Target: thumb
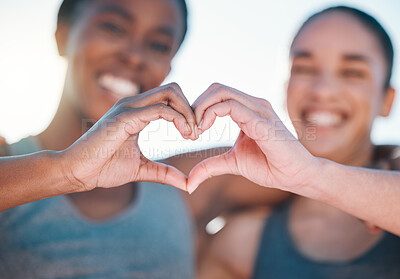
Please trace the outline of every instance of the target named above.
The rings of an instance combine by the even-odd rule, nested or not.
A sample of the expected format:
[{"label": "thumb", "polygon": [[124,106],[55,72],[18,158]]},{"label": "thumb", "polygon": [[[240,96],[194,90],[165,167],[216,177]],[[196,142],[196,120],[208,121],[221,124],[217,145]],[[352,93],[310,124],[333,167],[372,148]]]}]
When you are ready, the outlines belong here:
[{"label": "thumb", "polygon": [[203,161],[199,163],[193,168],[188,177],[187,188],[189,194],[193,193],[201,183],[208,179],[212,177],[221,175],[226,174],[238,174],[238,170],[237,165],[234,160],[232,155],[228,152],[220,155],[208,158]]},{"label": "thumb", "polygon": [[158,183],[173,186],[184,191],[187,191],[187,179],[186,175],[174,167],[161,163],[151,161],[146,158],[142,157],[141,164],[139,168],[138,175],[136,181],[145,181]]}]

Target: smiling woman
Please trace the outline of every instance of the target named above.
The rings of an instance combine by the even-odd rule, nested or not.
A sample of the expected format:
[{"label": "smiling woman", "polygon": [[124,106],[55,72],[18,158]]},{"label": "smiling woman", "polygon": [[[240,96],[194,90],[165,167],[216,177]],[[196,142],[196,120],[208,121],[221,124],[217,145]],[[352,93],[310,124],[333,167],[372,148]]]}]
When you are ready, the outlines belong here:
[{"label": "smiling woman", "polygon": [[[42,149],[63,150],[69,146],[97,120],[112,120],[111,124],[123,122],[130,133],[123,150],[132,151],[123,162],[132,167],[121,170],[126,176],[131,170],[135,175],[134,161],[145,167],[153,164],[141,156],[137,146],[138,134],[131,122],[124,123],[127,111],[138,113],[144,108],[154,119],[170,112],[169,119],[180,118],[168,109],[171,107],[185,115],[189,126],[193,126],[193,112],[181,90],[175,84],[153,91],[144,91],[160,85],[171,70],[171,63],[185,36],[187,16],[185,2],[181,0],[65,0],[60,12],[56,35],[58,50],[68,63],[61,104],[50,126],[38,136],[27,138],[9,147],[13,155]],[[193,278],[193,238],[188,209],[175,189],[149,183],[133,183],[114,189],[102,189],[39,201],[3,212],[0,216],[1,243],[0,248],[0,273],[7,277],[72,277],[83,274],[88,276],[103,277]],[[352,51],[334,49],[332,56],[321,55],[321,49],[313,49],[314,43],[321,43],[317,38],[326,38],[327,24],[321,24],[326,30],[315,28],[317,36],[306,37],[311,43],[298,50],[303,35],[297,38],[293,51],[296,60],[289,83],[288,100],[289,114],[297,124],[297,130],[306,132],[312,121],[319,136],[314,145],[309,147],[312,152],[341,162],[357,165],[366,163],[373,148],[369,139],[363,137],[360,145],[353,143],[378,113],[385,114],[385,104],[391,104],[390,93],[383,97],[380,79],[383,72],[382,57],[369,56],[372,47],[370,35],[356,20],[345,17],[348,27],[328,17],[337,28],[356,30],[368,43],[359,48],[350,42],[348,33],[334,31],[335,37],[329,37],[328,47],[338,46],[337,36],[346,35],[344,42]],[[290,33],[286,25],[276,29],[273,18],[264,15],[274,10],[269,5],[283,5],[278,16],[289,13],[285,1],[256,1],[265,5],[260,8],[233,1],[191,1],[207,8],[198,23],[209,28],[202,40],[196,41],[197,46],[187,57],[180,76],[193,83],[192,90],[212,82],[203,77],[213,80],[228,76],[233,83],[256,87],[250,91],[269,99],[279,95],[283,82],[275,76],[286,65],[281,61],[263,59],[267,56],[277,56],[273,48],[285,48],[285,44],[275,44],[270,27],[280,34]],[[195,193],[202,199],[194,204],[196,218],[204,222],[229,205],[243,208],[254,203],[244,203],[243,199],[249,194],[257,197],[256,204],[265,203],[264,197],[273,197],[268,190],[253,191],[247,180],[235,177]],[[346,215],[342,222],[349,220],[356,232],[341,242],[334,238],[344,231],[334,222],[329,232],[313,230],[332,241],[334,247],[354,248],[350,254],[370,248],[382,235],[368,235],[363,225],[354,218]],[[122,159],[117,156],[106,157],[111,148],[93,154],[109,163],[100,180],[92,179],[87,191],[104,182],[103,187],[112,187],[121,182],[121,176],[111,174],[114,160]],[[242,162],[262,162],[247,170],[254,171],[261,178],[258,183],[266,182],[260,166],[270,169],[264,157],[256,156],[259,148],[253,144],[251,149],[241,148]],[[246,95],[245,99],[255,103],[258,108],[268,106],[269,102]],[[247,253],[255,255],[253,250],[237,249],[240,253],[240,264],[246,263]],[[223,13],[231,7],[239,7],[233,14],[233,21],[226,21]],[[237,90],[214,84],[207,93],[218,93],[215,87],[236,94]],[[70,177],[72,184],[86,185],[81,173]],[[328,134],[340,140],[336,145],[326,148]],[[253,142],[242,133],[238,140],[242,147]],[[352,110],[359,109],[358,101],[363,103],[362,122]],[[341,251],[334,250],[332,254],[322,254],[322,258],[337,258]],[[226,104],[220,104],[218,113],[223,116],[228,110]],[[293,144],[300,146],[287,130],[281,129]],[[321,213],[333,211],[316,210],[324,223],[330,220]],[[292,155],[310,154],[301,146]],[[156,173],[169,178],[166,169],[156,168]],[[211,189],[219,188],[217,198],[210,199]],[[319,238],[311,237],[311,247],[305,247],[306,252],[315,252],[312,241]],[[90,144],[84,137],[78,140],[76,146]],[[348,151],[355,148],[358,161],[353,159]],[[192,167],[185,160],[181,161],[182,169]],[[213,98],[199,101],[200,109]],[[350,137],[341,137],[336,132],[350,132]],[[184,136],[183,121],[178,121],[179,130]],[[355,96],[359,91],[366,88],[366,96]],[[183,189],[184,177],[181,173],[178,183]],[[117,100],[131,94],[131,98],[121,100],[114,106]],[[359,49],[368,50],[368,55],[358,53]],[[246,20],[244,16],[249,10],[252,17]],[[284,16],[284,23],[292,20],[290,16]],[[219,163],[212,171],[227,165]],[[224,30],[218,26],[226,24],[230,27]],[[249,160],[251,154],[261,161]],[[250,228],[261,229],[262,225],[245,227]],[[362,126],[361,132],[350,127]],[[235,115],[241,118],[253,113]],[[22,79],[16,70],[17,82]],[[269,20],[259,24],[256,19]],[[316,99],[321,109],[315,109]],[[290,150],[286,146],[275,150]],[[202,172],[202,176],[210,176],[209,172]],[[265,222],[264,214],[258,221]],[[211,109],[208,115],[216,116]],[[235,241],[237,245],[248,242]],[[224,253],[230,249],[218,249]],[[374,60],[378,65],[369,65]],[[300,226],[299,231],[308,229]],[[108,111],[104,118],[99,118]]]},{"label": "smiling woman", "polygon": [[[76,101],[85,118],[97,120],[117,101],[122,97],[143,92],[158,86],[167,76],[171,68],[170,64],[173,57],[178,49],[186,31],[182,9],[178,1],[158,1],[148,3],[138,2],[134,5],[123,7],[116,3],[104,1],[99,4],[95,1],[72,1],[76,5],[61,6],[56,37],[60,54],[68,59],[69,64],[64,91],[65,96],[73,95],[70,99]],[[175,9],[169,9],[172,4]],[[66,11],[70,11],[69,17]],[[71,18],[76,20],[71,22]]]},{"label": "smiling woman", "polygon": [[[316,137],[310,140],[301,139],[306,148],[315,155],[348,165],[363,165],[365,160],[370,157],[372,143],[370,135],[374,119],[378,116],[385,117],[389,115],[394,99],[394,89],[391,85],[391,80],[393,61],[393,46],[387,33],[375,19],[368,15],[357,11],[343,9],[343,13],[338,15],[334,13],[329,14],[329,10],[325,11],[324,18],[317,14],[309,19],[302,27],[293,41],[291,49],[292,64],[291,75],[288,86],[287,103],[289,114],[297,131],[305,136],[307,127],[314,127]],[[362,162],[353,162],[356,157]],[[355,28],[345,28],[353,24]],[[353,18],[358,19],[355,24]],[[338,7],[335,11],[341,11]]]},{"label": "smiling woman", "polygon": [[[193,101],[210,84],[216,81],[233,86],[251,94],[268,99],[274,106],[281,119],[288,120],[287,115],[282,106],[284,99],[284,84],[287,79],[288,66],[286,53],[294,33],[306,15],[328,4],[330,0],[306,1],[300,6],[290,0],[285,0],[273,3],[263,1],[251,0],[251,5],[244,7],[237,2],[221,0],[217,3],[211,0],[197,1],[189,0],[191,30],[183,47],[174,60],[174,68],[167,81],[177,81],[184,90],[189,101]],[[64,82],[65,60],[58,57],[55,43],[53,37],[57,11],[61,1],[42,0],[34,3],[26,0],[0,2],[0,36],[2,40],[0,47],[0,74],[2,78],[0,94],[5,105],[0,111],[0,134],[6,137],[9,142],[14,142],[30,134],[37,134],[48,126],[57,108]],[[341,1],[374,12],[391,34],[395,48],[400,42],[400,31],[393,27],[400,24],[400,20],[395,11],[399,9],[400,2],[389,0],[381,0],[378,5],[375,0],[347,0]],[[397,127],[396,119],[400,118],[399,99],[396,99],[391,116],[384,121],[378,118],[374,127],[372,137],[375,143],[393,143],[400,140],[400,131]],[[158,158],[199,147],[200,145],[180,141],[178,145],[171,140],[160,141],[156,136],[152,146],[145,141],[140,141],[147,155]],[[235,130],[232,134],[223,138],[219,145],[233,144],[239,130]],[[395,63],[393,82],[396,86],[399,82],[400,74]],[[158,123],[150,127],[152,132],[159,131],[159,135],[163,134]],[[235,126],[222,119],[219,128]],[[202,146],[210,146],[214,142],[203,139]],[[248,69],[254,69],[252,74],[248,75]],[[266,82],[265,76],[272,77]],[[42,106],[44,99],[48,105]],[[243,20],[238,21],[238,14]],[[290,126],[290,121],[284,122]]]},{"label": "smiling woman", "polygon": [[[65,0],[60,11],[56,34],[56,39],[59,53],[69,62],[61,101],[57,113],[48,128],[37,136],[29,137],[9,146],[10,156],[36,152],[44,149],[58,151],[68,149],[77,159],[80,155],[94,162],[72,171],[68,183],[74,190],[50,183],[35,197],[40,198],[74,192],[68,196],[57,196],[10,209],[0,214],[0,273],[6,278],[45,278],[86,276],[99,278],[104,277],[193,278],[193,255],[191,230],[188,211],[178,190],[153,183],[138,183],[138,181],[156,181],[158,177],[168,177],[175,172],[174,180],[185,190],[186,177],[172,168],[167,169],[149,161],[140,154],[140,150],[133,148],[138,139],[138,132],[152,120],[163,118],[174,122],[184,137],[190,138],[193,130],[194,116],[186,99],[176,85],[170,85],[142,94],[138,94],[159,86],[171,70],[171,61],[181,44],[186,30],[186,6],[184,0],[89,0],[85,1]],[[89,185],[82,172],[89,171],[91,167],[104,160],[108,163]],[[12,182],[1,187],[5,194],[22,195],[21,202],[28,202],[32,197],[25,199],[28,192],[14,190]],[[103,130],[108,137],[103,146],[94,144],[93,140],[103,138],[98,135]],[[91,127],[82,127],[82,123],[95,122],[101,118],[85,137],[80,136]],[[127,152],[120,154],[116,152],[120,147]],[[127,166],[120,168],[116,167],[123,161]],[[34,191],[36,185],[25,185]],[[128,94],[133,96],[120,100]],[[72,151],[81,146],[81,151]],[[135,166],[141,166],[136,170],[131,168]],[[67,168],[73,167],[72,161]],[[115,170],[107,174],[106,170]],[[129,178],[123,181],[117,179]]]},{"label": "smiling woman", "polygon": [[[384,28],[371,16],[355,8],[340,6],[328,8],[311,16],[299,29],[290,48],[291,72],[287,89],[287,106],[289,114],[298,134],[298,140],[294,139],[283,126],[270,105],[234,90],[226,89],[207,93],[210,97],[203,97],[195,106],[196,116],[203,115],[205,130],[211,125],[216,115],[230,115],[240,126],[242,131],[231,152],[202,162],[193,169],[189,177],[188,190],[192,191],[202,181],[210,176],[231,173],[244,176],[260,185],[289,191],[297,195],[282,205],[269,210],[251,212],[227,218],[225,228],[214,237],[202,265],[200,278],[320,278],[398,278],[400,274],[399,260],[400,242],[399,202],[400,192],[400,160],[398,146],[374,146],[370,136],[373,122],[376,117],[389,115],[395,93],[391,83],[391,68],[393,64],[393,51],[391,41]],[[381,227],[372,231],[368,230],[360,219]]]}]

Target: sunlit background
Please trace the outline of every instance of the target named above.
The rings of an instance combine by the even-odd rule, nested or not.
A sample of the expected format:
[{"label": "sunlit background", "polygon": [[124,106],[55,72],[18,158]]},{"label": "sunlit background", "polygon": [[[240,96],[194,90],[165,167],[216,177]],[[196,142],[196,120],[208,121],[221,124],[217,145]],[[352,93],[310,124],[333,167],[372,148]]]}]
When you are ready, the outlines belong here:
[{"label": "sunlit background", "polygon": [[[246,92],[269,100],[285,123],[289,126],[288,118],[284,109],[284,85],[288,76],[288,50],[292,37],[300,25],[310,14],[328,6],[342,4],[351,5],[362,9],[377,17],[391,35],[397,54],[400,44],[400,0],[358,0],[348,1],[306,0],[302,1],[292,0],[269,1],[261,0],[188,0],[190,16],[189,21],[189,33],[182,49],[174,61],[173,70],[166,82],[173,81],[178,82],[191,102],[214,81],[224,83]],[[0,134],[11,143],[29,135],[35,135],[47,127],[56,111],[61,94],[66,66],[66,62],[58,56],[54,39],[56,16],[61,0],[0,0]],[[172,154],[210,146],[226,145],[234,142],[238,129],[227,119],[221,119],[216,126],[203,136],[201,143],[184,142],[172,127],[160,122],[153,123],[141,137],[141,147],[145,154],[152,158],[164,157]],[[376,122],[373,133],[373,142],[400,144],[400,101],[397,97],[391,116],[385,120],[380,119]],[[400,75],[396,59],[393,83],[396,87],[400,86]]]}]

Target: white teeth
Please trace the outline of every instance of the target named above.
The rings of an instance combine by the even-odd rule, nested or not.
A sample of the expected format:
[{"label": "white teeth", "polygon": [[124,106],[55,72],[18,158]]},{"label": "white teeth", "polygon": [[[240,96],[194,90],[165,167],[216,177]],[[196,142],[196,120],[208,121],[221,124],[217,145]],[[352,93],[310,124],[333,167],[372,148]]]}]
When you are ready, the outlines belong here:
[{"label": "white teeth", "polygon": [[138,94],[140,89],[138,85],[126,79],[114,76],[109,74],[106,74],[99,77],[99,84],[107,90],[111,91],[113,93],[119,97],[125,97]]},{"label": "white teeth", "polygon": [[342,121],[342,117],[339,115],[334,113],[328,112],[313,112],[306,114],[306,121],[318,126],[322,126],[329,127],[338,125]]}]

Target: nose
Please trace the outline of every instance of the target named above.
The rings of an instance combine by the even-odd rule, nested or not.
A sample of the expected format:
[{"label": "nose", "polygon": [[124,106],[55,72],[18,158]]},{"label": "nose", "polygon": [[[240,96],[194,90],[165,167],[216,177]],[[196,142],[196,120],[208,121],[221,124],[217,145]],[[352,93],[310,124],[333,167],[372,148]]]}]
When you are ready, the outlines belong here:
[{"label": "nose", "polygon": [[131,41],[131,42],[127,44],[122,53],[122,56],[123,62],[130,66],[137,68],[142,68],[145,62],[145,54],[141,46],[136,42]]},{"label": "nose", "polygon": [[311,91],[313,95],[314,98],[322,100],[327,100],[332,99],[337,97],[340,89],[339,86],[338,82],[334,77],[332,74],[325,72],[318,74],[313,82]]}]

